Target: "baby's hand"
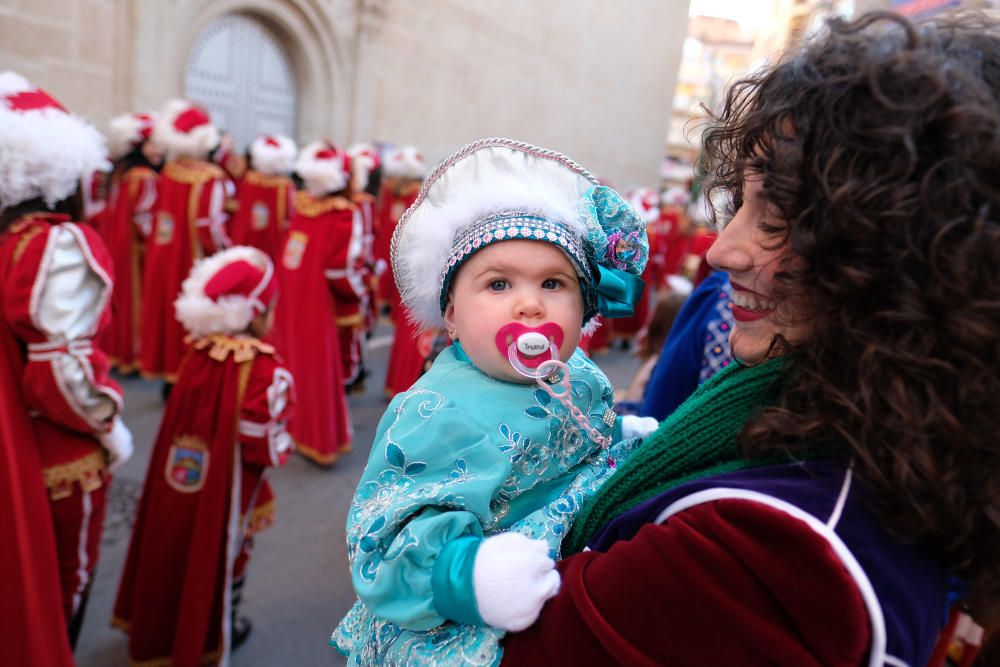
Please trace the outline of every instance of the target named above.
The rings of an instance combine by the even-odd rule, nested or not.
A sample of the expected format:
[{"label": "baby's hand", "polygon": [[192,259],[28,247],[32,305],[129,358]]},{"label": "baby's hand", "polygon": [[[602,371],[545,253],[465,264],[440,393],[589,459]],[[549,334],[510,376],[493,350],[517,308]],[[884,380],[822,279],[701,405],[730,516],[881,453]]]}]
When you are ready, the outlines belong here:
[{"label": "baby's hand", "polygon": [[475,597],[480,615],[485,622],[492,626],[508,631],[518,631],[527,628],[536,620],[545,601],[554,596],[559,591],[560,579],[553,560],[548,556],[548,544],[541,540],[531,539],[519,533],[507,532],[487,538],[482,542],[477,553],[473,573]]},{"label": "baby's hand", "polygon": [[622,439],[628,439],[634,437],[645,439],[658,428],[659,422],[655,419],[651,417],[641,417],[633,415],[622,416]]}]

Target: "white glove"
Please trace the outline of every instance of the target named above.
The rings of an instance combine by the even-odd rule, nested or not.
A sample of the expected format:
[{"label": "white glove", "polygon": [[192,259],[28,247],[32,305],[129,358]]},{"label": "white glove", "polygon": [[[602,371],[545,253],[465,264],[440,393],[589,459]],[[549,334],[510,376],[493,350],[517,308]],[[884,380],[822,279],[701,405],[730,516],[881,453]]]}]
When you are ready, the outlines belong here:
[{"label": "white glove", "polygon": [[385,260],[381,258],[375,261],[374,268],[374,273],[376,277],[380,277],[386,272],[388,268],[388,264]]},{"label": "white glove", "polygon": [[110,473],[115,473],[132,455],[134,450],[132,434],[119,417],[114,417],[112,428],[108,433],[99,434],[98,438],[108,457]]},{"label": "white glove", "polygon": [[560,577],[554,562],[548,555],[548,545],[545,541],[529,538],[517,532],[507,532],[487,538],[482,542],[477,553],[473,573],[475,598],[480,615],[487,624],[508,631],[518,631],[529,627],[537,618],[545,601],[554,596],[559,591]]},{"label": "white glove", "polygon": [[633,415],[622,416],[622,438],[627,439],[637,437],[644,439],[657,430],[659,423],[655,418],[649,417],[641,417]]}]

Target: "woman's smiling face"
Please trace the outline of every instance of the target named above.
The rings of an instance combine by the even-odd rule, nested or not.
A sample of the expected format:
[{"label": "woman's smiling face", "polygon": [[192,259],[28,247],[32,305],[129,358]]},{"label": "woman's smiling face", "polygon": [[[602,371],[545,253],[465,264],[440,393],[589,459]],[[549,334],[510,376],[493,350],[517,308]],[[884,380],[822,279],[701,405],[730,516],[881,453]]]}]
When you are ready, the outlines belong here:
[{"label": "woman's smiling face", "polygon": [[712,266],[729,274],[733,290],[733,309],[734,323],[730,336],[730,344],[733,356],[751,365],[764,361],[772,350],[774,340],[779,336],[791,343],[800,342],[808,336],[810,328],[803,320],[804,307],[796,298],[777,300],[775,296],[776,274],[784,269],[783,264],[789,254],[786,241],[787,224],[768,203],[764,195],[762,176],[748,173],[744,179],[742,205],[708,252],[707,259]]}]

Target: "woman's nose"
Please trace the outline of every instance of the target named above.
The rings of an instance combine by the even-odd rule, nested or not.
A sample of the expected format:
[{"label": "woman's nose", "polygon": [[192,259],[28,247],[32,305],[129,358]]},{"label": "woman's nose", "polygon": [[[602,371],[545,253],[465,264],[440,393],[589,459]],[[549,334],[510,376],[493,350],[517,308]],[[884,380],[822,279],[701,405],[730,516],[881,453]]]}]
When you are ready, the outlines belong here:
[{"label": "woman's nose", "polygon": [[753,251],[751,233],[753,224],[745,207],[741,207],[730,222],[719,234],[716,240],[710,248],[706,256],[707,261],[713,268],[731,273],[746,271],[753,267]]}]

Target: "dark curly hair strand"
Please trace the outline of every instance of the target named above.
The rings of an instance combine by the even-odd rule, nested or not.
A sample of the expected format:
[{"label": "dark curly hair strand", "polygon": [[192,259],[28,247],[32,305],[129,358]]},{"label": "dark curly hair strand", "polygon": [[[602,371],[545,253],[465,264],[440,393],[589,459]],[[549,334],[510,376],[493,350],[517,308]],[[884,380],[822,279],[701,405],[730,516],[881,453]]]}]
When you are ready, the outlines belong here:
[{"label": "dark curly hair strand", "polygon": [[824,32],[778,63],[731,86],[724,108],[705,133],[703,168],[711,189],[732,193],[732,211],[741,205],[744,170],[762,173],[765,197],[787,224],[784,241],[789,251],[775,297],[806,299],[813,334],[806,344],[777,343],[788,359],[784,397],[743,429],[740,443],[752,454],[832,443],[853,456],[856,475],[870,488],[873,509],[887,528],[902,539],[929,545],[966,581],[973,610],[991,616],[1000,612],[1000,247],[1000,34],[997,23],[981,14],[962,14],[917,26],[896,14],[871,13],[852,23],[832,21]]}]

